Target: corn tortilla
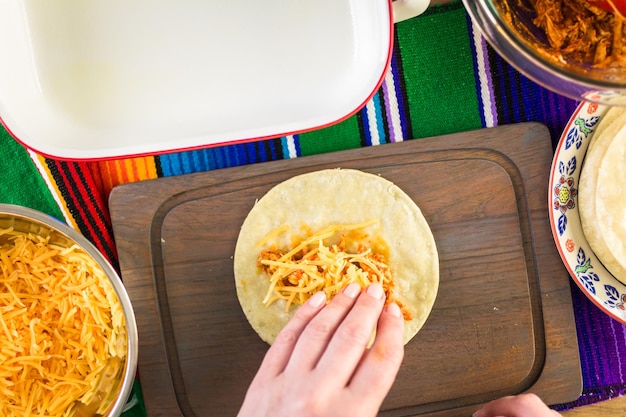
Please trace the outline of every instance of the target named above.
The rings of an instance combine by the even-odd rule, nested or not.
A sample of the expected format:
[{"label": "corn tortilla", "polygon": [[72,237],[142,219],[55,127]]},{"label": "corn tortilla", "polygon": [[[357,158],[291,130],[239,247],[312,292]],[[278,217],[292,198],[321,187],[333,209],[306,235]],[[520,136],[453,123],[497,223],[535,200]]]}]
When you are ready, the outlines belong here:
[{"label": "corn tortilla", "polygon": [[626,184],[623,180],[626,176],[626,112],[620,109],[611,111],[611,117],[601,121],[586,154],[579,182],[578,198],[581,223],[585,237],[594,253],[610,273],[621,282],[626,284],[626,228]]},{"label": "corn tortilla", "polygon": [[256,203],[243,223],[236,246],[234,257],[234,272],[237,295],[242,308],[250,324],[262,339],[270,344],[296,311],[294,307],[285,312],[285,302],[280,300],[268,306],[262,304],[269,287],[269,281],[257,264],[257,259],[261,250],[272,245],[289,246],[289,234],[276,235],[267,240],[267,235],[279,228],[288,227],[295,232],[305,228],[316,231],[334,224],[355,224],[377,219],[377,226],[372,226],[371,236],[384,241],[388,251],[388,262],[395,272],[393,295],[410,312],[411,320],[405,323],[405,344],[409,341],[425,323],[435,301],[439,283],[439,265],[436,244],[430,228],[421,211],[412,199],[395,184],[379,176],[352,169],[327,169],[297,176],[278,184]]}]

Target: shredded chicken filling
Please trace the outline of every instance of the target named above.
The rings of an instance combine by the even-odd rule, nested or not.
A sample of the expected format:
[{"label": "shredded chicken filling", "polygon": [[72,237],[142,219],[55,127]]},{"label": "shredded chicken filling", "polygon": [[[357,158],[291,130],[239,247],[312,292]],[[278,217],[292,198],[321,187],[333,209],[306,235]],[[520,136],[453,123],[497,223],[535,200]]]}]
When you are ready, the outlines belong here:
[{"label": "shredded chicken filling", "polygon": [[544,31],[553,53],[556,53],[557,59],[572,63],[586,63],[595,68],[624,68],[626,63],[624,57],[624,17],[610,0],[606,0],[614,9],[610,12],[590,2],[582,0],[515,0],[518,7],[526,7],[530,5],[535,16],[533,22],[536,26]]},{"label": "shredded chicken filling", "polygon": [[[387,258],[384,254],[376,252],[362,244],[356,244],[356,250],[352,252],[348,250],[351,235],[345,231],[360,229],[370,224],[371,222],[360,225],[344,226],[333,226],[304,240],[291,249],[272,247],[261,251],[257,264],[264,271],[270,282],[268,291],[263,301],[266,306],[284,299],[286,312],[293,305],[301,305],[318,291],[324,291],[329,301],[345,287],[352,282],[358,283],[363,289],[373,282],[381,283],[386,295],[386,303],[394,302],[399,305],[405,320],[411,320],[411,314],[393,294],[394,282],[394,275]],[[338,232],[343,232],[336,244],[326,244],[324,241],[334,236]]]}]

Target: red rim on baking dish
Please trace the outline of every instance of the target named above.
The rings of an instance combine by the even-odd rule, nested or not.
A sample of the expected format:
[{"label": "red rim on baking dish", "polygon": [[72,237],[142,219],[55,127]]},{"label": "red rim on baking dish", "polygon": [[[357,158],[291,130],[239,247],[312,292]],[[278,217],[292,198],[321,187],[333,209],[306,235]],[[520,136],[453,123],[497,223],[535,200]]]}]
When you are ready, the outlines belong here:
[{"label": "red rim on baking dish", "polygon": [[49,157],[78,160],[117,158],[192,149],[286,135],[332,125],[354,114],[372,97],[382,82],[390,62],[393,38],[392,0],[321,0],[309,2],[240,0],[230,2],[137,0],[130,4],[123,0],[95,0],[77,3],[71,0],[44,2],[36,0],[8,0],[0,3],[0,49],[10,61],[0,67],[0,119],[12,136],[29,148]]}]

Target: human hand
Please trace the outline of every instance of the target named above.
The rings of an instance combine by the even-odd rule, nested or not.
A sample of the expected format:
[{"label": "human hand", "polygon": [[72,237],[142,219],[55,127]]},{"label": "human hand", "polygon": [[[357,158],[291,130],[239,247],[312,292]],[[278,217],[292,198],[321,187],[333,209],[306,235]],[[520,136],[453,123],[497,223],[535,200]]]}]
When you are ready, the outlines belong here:
[{"label": "human hand", "polygon": [[522,394],[517,396],[508,396],[489,402],[481,409],[475,412],[472,417],[558,417],[562,415],[548,408],[546,404],[535,394]]},{"label": "human hand", "polygon": [[[290,321],[278,335],[270,348],[249,388],[238,416],[243,417],[319,417],[359,417],[376,416],[383,400],[393,384],[404,355],[403,337],[404,323],[399,307],[393,302],[384,307],[384,293],[380,284],[372,284],[362,293],[359,284],[350,284],[324,307],[326,300],[324,292],[317,293],[301,306]],[[371,348],[367,348],[375,327],[376,336]]]}]

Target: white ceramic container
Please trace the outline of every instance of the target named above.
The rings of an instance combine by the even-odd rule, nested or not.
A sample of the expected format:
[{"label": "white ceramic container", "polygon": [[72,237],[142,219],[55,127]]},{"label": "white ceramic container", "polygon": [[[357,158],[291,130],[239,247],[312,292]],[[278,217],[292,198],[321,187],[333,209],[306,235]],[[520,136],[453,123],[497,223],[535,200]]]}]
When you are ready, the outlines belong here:
[{"label": "white ceramic container", "polygon": [[68,159],[99,159],[166,152],[288,134],[330,125],[350,116],[368,101],[381,83],[389,63],[393,37],[393,7],[402,19],[421,13],[428,4],[428,0],[315,0],[303,2],[288,0],[244,0],[228,1],[202,0],[54,0],[0,0],[0,50],[4,58],[0,68],[0,118],[6,129],[24,145],[45,155]]}]

